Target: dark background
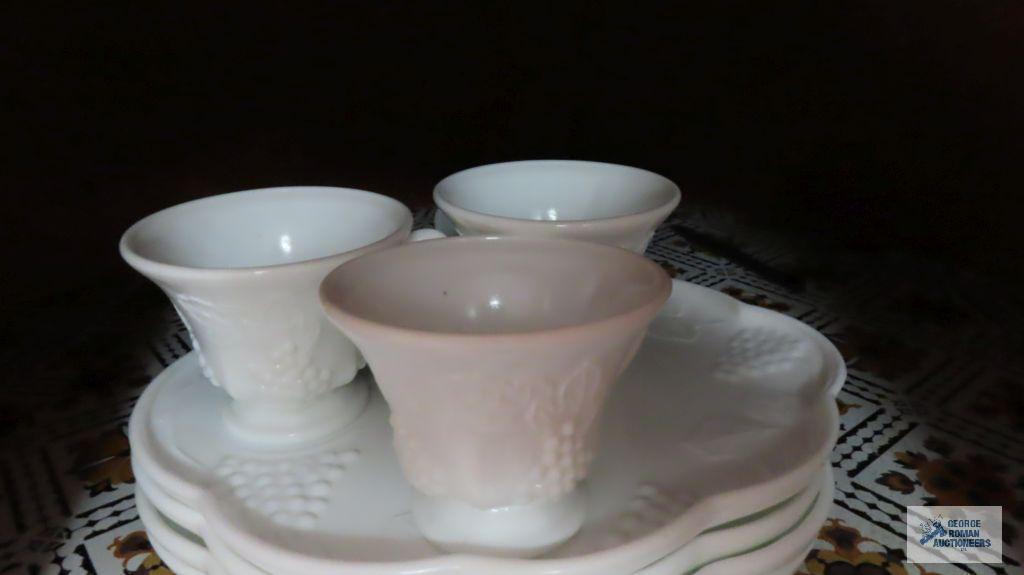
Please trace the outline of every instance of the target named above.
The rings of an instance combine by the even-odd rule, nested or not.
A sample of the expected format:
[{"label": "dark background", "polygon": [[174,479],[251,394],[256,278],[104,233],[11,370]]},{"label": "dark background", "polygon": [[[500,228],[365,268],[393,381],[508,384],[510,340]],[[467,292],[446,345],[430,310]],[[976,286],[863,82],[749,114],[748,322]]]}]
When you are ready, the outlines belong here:
[{"label": "dark background", "polygon": [[82,287],[99,288],[112,298],[126,282],[142,282],[116,255],[117,236],[133,221],[159,208],[192,198],[236,189],[291,184],[325,184],[366,188],[398,197],[412,206],[429,205],[432,184],[451,171],[487,162],[529,158],[582,158],[632,164],[664,173],[684,189],[683,207],[704,202],[724,206],[755,225],[773,228],[820,248],[884,253],[896,250],[1010,280],[1019,262],[1024,110],[1024,3],[927,1],[822,3],[722,2],[599,5],[454,2],[388,3],[199,3],[109,5],[6,3],[0,10],[3,83],[3,312],[9,323],[43,301],[72,301]]},{"label": "dark background", "polygon": [[[853,291],[854,299],[829,308],[846,326],[829,326],[830,335],[856,369],[905,385],[913,378],[914,395],[881,394],[911,421],[921,414],[946,436],[962,430],[1002,451],[1024,428],[1019,360],[1024,357],[1022,192],[1024,188],[1024,0],[938,0],[620,3],[424,2],[413,3],[201,2],[49,2],[0,0],[0,438],[0,459],[22,464],[38,499],[43,459],[65,444],[93,466],[89,449],[63,441],[88,418],[110,424],[112,398],[133,397],[150,378],[154,355],[132,358],[168,329],[170,309],[160,291],[118,258],[117,239],[131,223],[158,209],[196,197],[247,188],[301,184],[349,186],[391,194],[413,207],[429,206],[434,182],[454,171],[483,163],[528,158],[579,158],[637,165],[662,173],[681,185],[684,211],[707,205],[729,212],[745,226],[785,235],[801,255],[794,266]],[[1020,505],[1010,472],[962,453],[946,461],[947,471],[931,478],[974,504]],[[65,531],[60,522],[24,540],[41,547]],[[905,316],[890,329],[862,316],[891,310]],[[858,297],[864,283],[882,297],[873,313]],[[127,470],[128,445],[110,461]],[[918,287],[945,287],[939,299]],[[939,389],[945,403],[925,401]]]}]

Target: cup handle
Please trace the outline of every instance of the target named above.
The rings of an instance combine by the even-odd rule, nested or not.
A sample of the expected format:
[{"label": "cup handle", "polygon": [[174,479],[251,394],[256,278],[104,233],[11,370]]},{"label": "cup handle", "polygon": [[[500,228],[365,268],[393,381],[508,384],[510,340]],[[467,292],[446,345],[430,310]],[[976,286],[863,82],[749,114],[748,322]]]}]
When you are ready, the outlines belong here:
[{"label": "cup handle", "polygon": [[436,208],[434,216],[434,228],[447,236],[452,237],[460,235],[454,223],[448,215],[441,208]]},{"label": "cup handle", "polygon": [[416,242],[426,240],[445,238],[448,236],[432,228],[424,228],[418,230],[412,231],[408,239],[409,242]]}]

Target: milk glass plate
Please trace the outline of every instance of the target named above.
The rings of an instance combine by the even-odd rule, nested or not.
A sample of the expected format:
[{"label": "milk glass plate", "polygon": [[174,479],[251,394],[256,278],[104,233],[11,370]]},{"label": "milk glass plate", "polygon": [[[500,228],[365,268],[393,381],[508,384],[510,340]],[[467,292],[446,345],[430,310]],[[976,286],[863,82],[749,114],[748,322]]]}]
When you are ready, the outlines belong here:
[{"label": "milk glass plate", "polygon": [[[791,575],[803,561],[830,507],[834,485],[830,468],[826,464],[813,487],[806,490],[807,498],[800,501],[792,500],[793,507],[799,510],[796,522],[789,518],[784,530],[763,534],[760,542],[740,552],[716,550],[714,540],[741,539],[752,532],[754,525],[777,513],[765,513],[737,525],[726,526],[706,532],[678,550],[639,571],[636,575],[674,575],[682,573],[695,573],[701,575]],[[211,575],[267,575],[266,571],[259,569],[213,538],[209,549],[196,544],[197,536],[189,534],[153,509],[146,495],[140,494],[137,498],[141,517],[159,554],[171,568],[184,575],[207,573]],[[812,502],[809,508],[805,506],[808,498]]]},{"label": "milk glass plate", "polygon": [[[220,414],[230,398],[204,380],[194,354],[180,359],[154,380],[138,403],[130,427],[134,463],[164,495],[201,515],[203,533],[214,535],[252,563],[274,573],[389,575],[398,573],[581,574],[633,573],[679,549],[705,531],[790,500],[811,484],[835,442],[839,423],[834,397],[845,378],[844,362],[830,342],[808,326],[778,313],[745,304],[710,289],[675,280],[672,296],[653,323],[635,361],[616,385],[603,418],[598,453],[585,486],[589,514],[581,531],[570,542],[537,559],[505,559],[439,552],[420,536],[410,517],[413,491],[402,475],[392,449],[387,405],[375,391],[366,412],[339,437],[303,450],[271,452],[236,442],[222,427]],[[365,369],[358,377],[373,383]]]}]

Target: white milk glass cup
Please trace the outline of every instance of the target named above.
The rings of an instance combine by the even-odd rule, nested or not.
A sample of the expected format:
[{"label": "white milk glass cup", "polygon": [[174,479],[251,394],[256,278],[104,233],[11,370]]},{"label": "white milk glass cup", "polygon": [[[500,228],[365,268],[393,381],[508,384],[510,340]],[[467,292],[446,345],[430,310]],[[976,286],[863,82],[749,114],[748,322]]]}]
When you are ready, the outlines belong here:
[{"label": "white milk glass cup", "polygon": [[551,237],[582,240],[611,245],[643,253],[656,229],[679,204],[681,195],[678,187],[669,179],[647,170],[615,164],[569,160],[529,160],[485,165],[457,172],[440,181],[434,189],[434,202],[451,222],[459,235]]},{"label": "white milk glass cup", "polygon": [[[319,440],[343,428],[364,409],[368,395],[365,387],[348,385],[365,362],[352,342],[329,324],[318,302],[318,286],[328,272],[349,259],[410,240],[411,212],[402,203],[382,195],[353,189],[325,187],[280,187],[237,192],[204,198],[170,207],[142,219],[125,232],[120,241],[120,254],[132,267],[156,283],[167,294],[188,329],[206,377],[234,399],[223,415],[226,428],[234,435],[253,444],[273,447]],[[422,230],[419,236],[436,237],[434,230]]]}]

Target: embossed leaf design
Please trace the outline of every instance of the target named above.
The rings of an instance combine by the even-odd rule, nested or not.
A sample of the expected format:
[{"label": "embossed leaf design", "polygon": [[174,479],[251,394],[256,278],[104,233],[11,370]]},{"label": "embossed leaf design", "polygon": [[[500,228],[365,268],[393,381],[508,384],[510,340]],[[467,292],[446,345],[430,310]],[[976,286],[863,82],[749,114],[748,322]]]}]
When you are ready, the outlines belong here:
[{"label": "embossed leaf design", "polygon": [[[540,375],[507,379],[490,386],[492,393],[478,393],[479,376],[458,375],[448,387],[452,390],[466,390],[467,396],[460,411],[445,416],[459,419],[459,428],[486,438],[491,430],[523,429],[539,451],[530,455],[536,459],[536,467],[531,470],[519,493],[510,495],[518,502],[526,503],[539,497],[555,497],[571,490],[584,475],[591,458],[586,439],[598,412],[601,396],[602,371],[590,361],[581,363],[564,378]],[[407,411],[396,408],[391,418],[396,440],[396,445],[403,467],[418,489],[427,495],[442,496],[448,494],[451,472],[439,467],[420,441],[415,430],[406,428],[406,420],[417,421]]]},{"label": "embossed leaf design", "polygon": [[548,430],[564,421],[575,419],[581,414],[588,415],[585,419],[578,422],[580,428],[587,429],[592,423],[596,412],[601,374],[600,369],[592,363],[586,362],[579,366],[567,377],[549,386],[547,381],[542,381],[539,391],[531,396],[526,419],[535,430]]},{"label": "embossed leaf design", "polygon": [[[195,335],[194,329],[187,315],[182,309],[193,310],[189,307],[191,300],[196,299],[180,294],[171,294],[172,304],[179,317],[186,328],[190,338],[191,346],[197,355],[199,364],[203,374],[213,385],[220,386],[220,384],[210,368],[207,361],[204,353]],[[197,316],[201,318],[208,317],[198,313]],[[203,309],[200,305],[199,309]],[[210,317],[217,317],[212,315]]]},{"label": "embossed leaf design", "polygon": [[738,331],[731,339],[727,351],[719,357],[717,374],[726,379],[737,379],[747,377],[757,377],[764,374],[777,372],[785,370],[800,360],[806,342],[800,339],[774,329],[762,328],[749,328]]},{"label": "embossed leaf design", "polygon": [[[171,292],[170,294],[176,309],[184,321],[186,315],[183,311],[187,312],[187,316],[207,323],[216,322],[224,324],[226,321],[221,313],[218,312],[216,305],[201,298],[183,293],[177,293]],[[189,324],[186,319],[186,326]]]}]

